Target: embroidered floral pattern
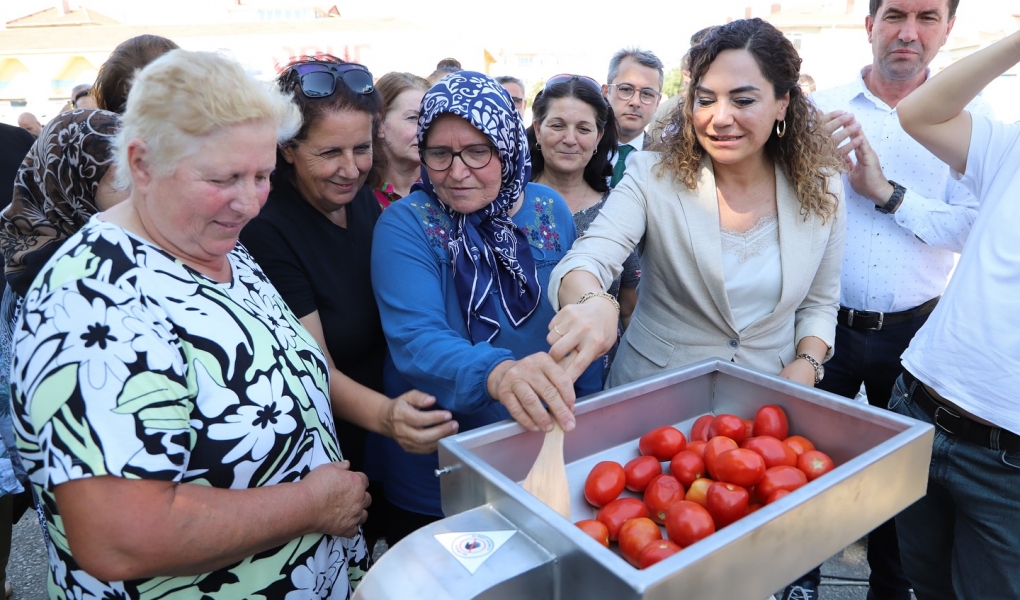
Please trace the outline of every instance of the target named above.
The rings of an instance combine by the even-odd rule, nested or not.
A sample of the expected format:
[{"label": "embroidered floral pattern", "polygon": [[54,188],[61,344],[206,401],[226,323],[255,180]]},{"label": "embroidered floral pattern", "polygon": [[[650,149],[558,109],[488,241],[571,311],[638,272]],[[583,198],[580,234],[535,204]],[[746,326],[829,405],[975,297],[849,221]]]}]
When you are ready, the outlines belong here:
[{"label": "embroidered floral pattern", "polygon": [[445,250],[448,248],[451,223],[449,218],[443,210],[430,201],[412,202],[411,205],[418,214],[422,222],[424,230],[431,246]]},{"label": "embroidered floral pattern", "polygon": [[533,203],[534,219],[522,229],[530,244],[539,249],[561,252],[560,234],[556,226],[553,210],[554,202],[551,198],[544,198],[540,196],[535,198]]}]

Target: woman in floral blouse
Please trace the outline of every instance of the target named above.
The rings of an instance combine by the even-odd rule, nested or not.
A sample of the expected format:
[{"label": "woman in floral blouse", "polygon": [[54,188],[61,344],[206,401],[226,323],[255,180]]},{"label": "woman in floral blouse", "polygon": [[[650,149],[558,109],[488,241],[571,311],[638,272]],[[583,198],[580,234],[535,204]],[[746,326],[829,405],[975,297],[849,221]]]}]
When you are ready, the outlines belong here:
[{"label": "woman in floral blouse", "polygon": [[145,67],[134,83],[116,145],[118,187],[132,186],[128,200],[93,218],[55,253],[27,293],[17,328],[11,381],[19,448],[42,504],[53,546],[49,556],[49,597],[210,598],[347,598],[369,563],[359,525],[370,502],[365,475],[350,471],[340,453],[329,405],[327,363],[319,348],[236,238],[266,200],[278,139],[294,134],[301,120],[287,99],[250,78],[239,64],[215,54],[174,50]]},{"label": "woman in floral blouse", "polygon": [[[553,311],[543,292],[550,272],[574,242],[575,228],[568,206],[553,189],[528,182],[530,163],[525,130],[507,92],[492,79],[479,73],[463,71],[446,76],[424,96],[417,138],[424,168],[423,188],[389,207],[379,219],[373,240],[372,279],[391,359],[384,374],[385,393],[392,396],[414,387],[436,397],[439,406],[452,412],[463,431],[511,417],[530,430],[552,428],[554,418],[567,432],[574,427],[572,409],[575,398],[601,389],[601,365],[593,365],[574,385],[564,370],[549,358],[546,338]],[[413,455],[405,452],[394,442],[385,439],[385,493],[403,522],[420,526],[442,517],[436,455]],[[390,544],[415,528],[386,534]]]}]

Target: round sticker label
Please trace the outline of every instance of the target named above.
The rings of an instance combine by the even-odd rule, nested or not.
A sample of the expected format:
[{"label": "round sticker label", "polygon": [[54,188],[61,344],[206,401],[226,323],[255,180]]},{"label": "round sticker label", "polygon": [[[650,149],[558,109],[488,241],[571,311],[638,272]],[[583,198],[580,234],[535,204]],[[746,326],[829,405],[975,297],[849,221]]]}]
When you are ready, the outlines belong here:
[{"label": "round sticker label", "polygon": [[487,556],[493,552],[495,548],[495,544],[491,538],[487,536],[479,534],[465,534],[455,539],[451,545],[454,553],[459,556],[466,558],[482,558]]}]

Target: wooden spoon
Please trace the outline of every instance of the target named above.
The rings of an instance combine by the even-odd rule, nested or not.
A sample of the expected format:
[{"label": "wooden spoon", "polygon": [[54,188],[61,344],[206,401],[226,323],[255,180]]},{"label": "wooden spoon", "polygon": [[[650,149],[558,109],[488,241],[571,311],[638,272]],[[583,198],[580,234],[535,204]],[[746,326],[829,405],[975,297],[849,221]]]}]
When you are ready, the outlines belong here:
[{"label": "wooden spoon", "polygon": [[563,446],[564,432],[554,420],[554,428],[546,433],[541,449],[535,462],[522,485],[524,489],[567,519],[571,518],[571,504],[569,494],[569,485],[566,472]]}]

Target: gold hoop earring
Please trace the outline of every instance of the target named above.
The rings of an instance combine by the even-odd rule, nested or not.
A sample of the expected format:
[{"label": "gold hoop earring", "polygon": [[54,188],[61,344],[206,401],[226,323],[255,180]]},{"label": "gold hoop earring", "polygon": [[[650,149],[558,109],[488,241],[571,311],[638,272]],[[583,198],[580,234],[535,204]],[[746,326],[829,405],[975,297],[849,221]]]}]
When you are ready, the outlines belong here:
[{"label": "gold hoop earring", "polygon": [[777,122],[775,130],[776,131],[776,135],[780,138],[784,137],[786,132],[787,126],[785,119],[784,120]]}]

